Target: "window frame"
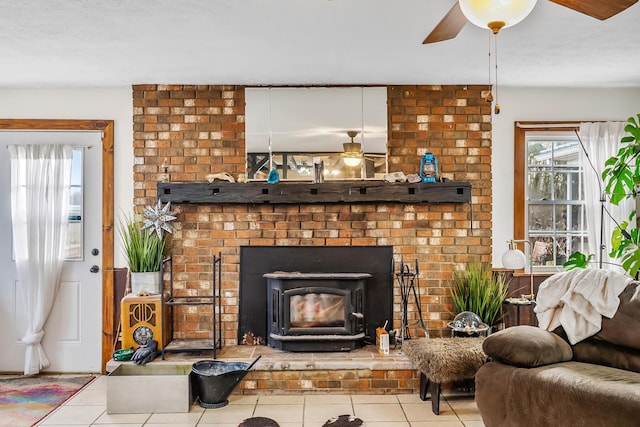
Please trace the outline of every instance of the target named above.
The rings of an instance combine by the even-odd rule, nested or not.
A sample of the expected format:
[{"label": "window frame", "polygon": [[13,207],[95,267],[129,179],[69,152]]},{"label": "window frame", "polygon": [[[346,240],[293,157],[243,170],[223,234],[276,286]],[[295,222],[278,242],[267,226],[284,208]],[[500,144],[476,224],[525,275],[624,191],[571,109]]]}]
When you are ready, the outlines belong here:
[{"label": "window frame", "polygon": [[[526,176],[527,172],[526,153],[526,133],[534,131],[545,132],[574,132],[579,131],[579,124],[574,122],[550,121],[518,121],[514,123],[514,192],[513,197],[514,227],[513,232],[514,240],[523,240],[527,239],[526,228]],[[540,272],[549,271],[548,269],[557,270],[558,266],[551,267],[541,266],[535,266],[533,269]]]}]

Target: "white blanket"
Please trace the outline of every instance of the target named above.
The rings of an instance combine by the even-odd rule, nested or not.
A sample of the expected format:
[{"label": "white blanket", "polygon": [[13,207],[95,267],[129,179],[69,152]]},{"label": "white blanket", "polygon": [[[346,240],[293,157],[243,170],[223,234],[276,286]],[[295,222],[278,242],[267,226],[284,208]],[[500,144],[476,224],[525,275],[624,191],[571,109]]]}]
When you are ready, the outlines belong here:
[{"label": "white blanket", "polygon": [[562,326],[566,333],[570,343],[574,344],[599,332],[601,328],[602,316],[610,318],[616,313],[620,302],[619,295],[632,279],[626,275],[610,270],[605,270],[588,268],[573,270],[556,274],[545,280],[539,287],[535,309],[540,327],[550,331]]}]

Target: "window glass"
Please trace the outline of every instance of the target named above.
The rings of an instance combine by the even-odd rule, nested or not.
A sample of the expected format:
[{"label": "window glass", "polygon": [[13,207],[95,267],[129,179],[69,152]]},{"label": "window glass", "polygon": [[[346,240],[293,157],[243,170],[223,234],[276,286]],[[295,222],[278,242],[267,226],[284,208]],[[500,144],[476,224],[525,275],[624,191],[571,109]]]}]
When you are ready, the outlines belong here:
[{"label": "window glass", "polygon": [[587,248],[587,238],[585,214],[583,172],[581,166],[582,151],[574,132],[555,132],[530,130],[525,133],[526,164],[525,189],[525,237],[531,244],[531,262],[535,270],[562,266],[568,255],[578,250],[583,251]]},{"label": "window glass", "polygon": [[66,240],[65,257],[66,260],[83,260],[83,227],[84,221],[83,198],[83,148],[74,148],[71,171],[71,186],[69,196],[69,201],[70,205],[69,210],[68,228]]}]

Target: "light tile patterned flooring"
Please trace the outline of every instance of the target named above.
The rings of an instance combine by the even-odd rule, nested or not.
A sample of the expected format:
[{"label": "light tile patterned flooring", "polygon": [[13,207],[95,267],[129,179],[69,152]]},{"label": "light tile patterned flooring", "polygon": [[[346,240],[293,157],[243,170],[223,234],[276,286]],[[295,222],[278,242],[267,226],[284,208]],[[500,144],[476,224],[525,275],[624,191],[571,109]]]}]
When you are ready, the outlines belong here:
[{"label": "light tile patterned flooring", "polygon": [[[366,427],[484,427],[481,417],[472,398],[441,399],[440,415],[432,414],[430,401],[422,402],[416,394],[388,395],[267,395],[263,396],[249,395],[231,395],[229,405],[216,409],[206,409],[194,404],[189,413],[149,414],[106,414],[106,376],[100,376],[37,425],[40,426],[101,426],[190,427],[197,426],[236,427],[243,419],[260,416],[271,418],[279,423],[281,427],[321,427],[330,417],[345,414],[353,414],[364,421]],[[135,393],[153,392],[148,390],[136,390]]]}]

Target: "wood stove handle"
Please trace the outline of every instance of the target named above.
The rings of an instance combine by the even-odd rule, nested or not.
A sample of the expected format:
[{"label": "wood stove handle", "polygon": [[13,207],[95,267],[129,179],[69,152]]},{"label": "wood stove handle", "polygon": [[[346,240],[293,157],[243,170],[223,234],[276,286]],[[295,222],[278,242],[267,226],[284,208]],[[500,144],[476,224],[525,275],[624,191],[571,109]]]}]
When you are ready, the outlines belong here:
[{"label": "wood stove handle", "polygon": [[362,319],[364,318],[364,315],[361,313],[352,312],[351,315],[357,318]]}]

